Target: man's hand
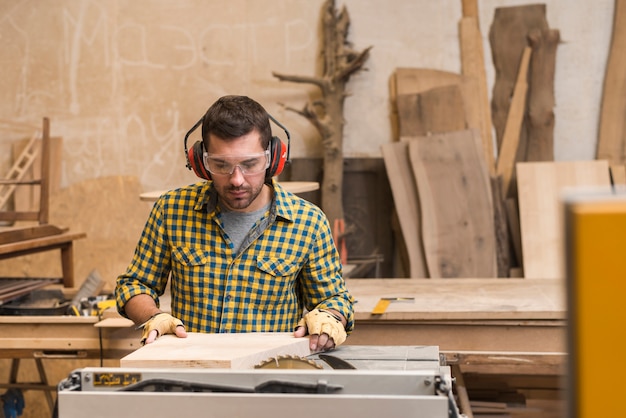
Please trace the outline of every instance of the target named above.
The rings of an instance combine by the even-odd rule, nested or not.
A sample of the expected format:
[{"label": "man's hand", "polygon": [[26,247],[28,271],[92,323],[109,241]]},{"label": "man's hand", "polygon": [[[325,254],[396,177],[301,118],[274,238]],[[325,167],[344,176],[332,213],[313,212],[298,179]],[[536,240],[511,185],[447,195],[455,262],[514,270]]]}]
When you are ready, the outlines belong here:
[{"label": "man's hand", "polygon": [[149,344],[156,340],[161,335],[170,334],[174,334],[178,337],[185,338],[187,335],[183,322],[167,313],[162,312],[155,315],[139,327],[143,329],[141,341],[141,344]]},{"label": "man's hand", "polygon": [[314,309],[306,314],[299,322],[294,333],[294,337],[303,337],[310,333],[310,349],[313,351],[326,351],[331,350],[343,343],[347,336],[343,322],[340,315],[334,311],[332,312],[318,309]]}]

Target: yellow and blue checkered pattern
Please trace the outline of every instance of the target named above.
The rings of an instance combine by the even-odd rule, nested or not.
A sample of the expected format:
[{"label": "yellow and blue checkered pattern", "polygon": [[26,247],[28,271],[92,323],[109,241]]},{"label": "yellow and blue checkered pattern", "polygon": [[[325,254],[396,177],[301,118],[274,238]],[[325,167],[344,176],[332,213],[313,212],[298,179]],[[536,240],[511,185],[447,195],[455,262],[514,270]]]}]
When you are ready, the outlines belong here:
[{"label": "yellow and blue checkered pattern", "polygon": [[182,320],[189,332],[223,333],[236,332],[292,332],[305,309],[336,309],[348,319],[347,332],[353,329],[353,299],[345,286],[338,252],[334,244],[328,220],[320,208],[286,191],[277,182],[273,183],[275,197],[269,210],[253,229],[253,239],[236,253],[221,225],[216,193],[209,182],[202,182],[165,193],[154,205],[127,271],[117,278],[116,297],[119,312],[124,315],[124,304],[132,297],[139,294],[148,294],[159,304],[158,297],[163,294],[171,272],[172,315]]}]

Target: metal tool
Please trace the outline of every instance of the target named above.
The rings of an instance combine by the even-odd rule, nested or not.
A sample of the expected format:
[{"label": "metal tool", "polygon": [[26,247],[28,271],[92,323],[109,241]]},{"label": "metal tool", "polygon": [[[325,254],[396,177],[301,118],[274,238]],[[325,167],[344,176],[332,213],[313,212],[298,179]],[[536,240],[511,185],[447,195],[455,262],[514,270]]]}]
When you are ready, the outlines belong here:
[{"label": "metal tool", "polygon": [[90,297],[97,296],[105,285],[105,283],[98,271],[94,269],[89,274],[77,292],[72,299],[71,305],[76,307],[80,309],[81,302],[86,299]]},{"label": "metal tool", "polygon": [[[182,404],[186,415],[203,417],[209,410],[211,416],[222,417],[286,418],[293,417],[296,410],[299,418],[318,418],[320,404],[332,411],[341,411],[342,418],[361,418],[365,416],[383,416],[387,418],[425,417],[434,418],[458,418],[458,411],[451,395],[452,379],[449,366],[441,365],[438,347],[434,346],[340,346],[331,353],[314,354],[304,359],[278,359],[278,365],[313,363],[322,363],[324,356],[343,360],[348,357],[354,369],[284,369],[130,368],[87,368],[75,370],[58,387],[58,416],[65,418],[81,418],[88,414],[92,418],[102,418],[112,416],[125,416],[140,405],[142,414],[154,418],[162,418],[179,415]],[[264,364],[277,363],[274,358],[266,360]]]},{"label": "metal tool", "polygon": [[332,355],[326,354],[319,354],[318,357],[329,365],[334,369],[357,369],[353,365],[346,361],[338,357]]},{"label": "metal tool", "polygon": [[[441,364],[438,346],[340,346],[331,353],[317,353],[302,359],[279,355],[278,366],[324,364],[325,368],[287,369],[255,368],[251,369],[171,368],[87,368],[75,370],[58,387],[59,417],[68,418],[125,416],[141,405],[142,414],[154,418],[178,416],[184,403],[185,414],[203,416],[209,411],[212,417],[288,418],[296,415],[300,418],[318,418],[320,404],[332,411],[341,411],[342,418],[361,418],[365,416],[383,416],[387,418],[409,418],[416,417],[445,418],[458,417],[450,392],[452,377],[450,367]],[[342,360],[348,359],[356,369],[330,369],[326,363],[328,356]],[[261,363],[276,365],[276,357]]]},{"label": "metal tool", "polygon": [[380,299],[372,311],[372,314],[379,315],[384,314],[390,303],[395,301],[400,302],[408,302],[413,303],[416,298],[410,297],[385,297]]},{"label": "metal tool", "polygon": [[285,418],[294,416],[294,410],[301,418],[313,418],[318,416],[320,404],[329,410],[340,411],[343,418],[361,418],[365,416],[384,416],[388,418],[409,418],[414,417],[449,418],[449,397],[435,393],[435,381],[441,370],[386,371],[376,370],[262,370],[200,369],[87,368],[75,371],[64,381],[59,384],[58,399],[59,416],[65,418],[82,418],[88,414],[92,418],[127,416],[140,405],[142,415],[158,418],[176,416],[183,404],[185,414],[191,416],[204,416],[209,410],[212,417],[226,417]]},{"label": "metal tool", "polygon": [[263,361],[254,367],[257,369],[322,369],[322,367],[315,362],[315,361],[300,357],[290,356],[278,356]]}]

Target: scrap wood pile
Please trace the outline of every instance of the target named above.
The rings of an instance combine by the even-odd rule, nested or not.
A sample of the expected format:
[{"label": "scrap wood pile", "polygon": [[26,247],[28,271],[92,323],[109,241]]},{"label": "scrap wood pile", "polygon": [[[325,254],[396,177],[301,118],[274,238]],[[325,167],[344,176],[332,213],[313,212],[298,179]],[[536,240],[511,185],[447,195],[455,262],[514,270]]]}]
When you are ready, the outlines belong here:
[{"label": "scrap wood pile", "polygon": [[564,272],[560,196],[562,189],[569,186],[609,186],[612,178],[623,178],[623,161],[611,161],[611,171],[605,154],[603,160],[555,162],[553,153],[554,103],[554,77],[559,31],[548,27],[545,4],[496,8],[489,36],[496,76],[490,103],[488,98],[483,49],[476,11],[464,8],[459,27],[462,72],[460,74],[432,69],[398,68],[391,77],[390,88],[396,141],[381,147],[394,198],[396,221],[401,233],[402,260],[406,276],[417,278],[492,277],[563,278]]}]

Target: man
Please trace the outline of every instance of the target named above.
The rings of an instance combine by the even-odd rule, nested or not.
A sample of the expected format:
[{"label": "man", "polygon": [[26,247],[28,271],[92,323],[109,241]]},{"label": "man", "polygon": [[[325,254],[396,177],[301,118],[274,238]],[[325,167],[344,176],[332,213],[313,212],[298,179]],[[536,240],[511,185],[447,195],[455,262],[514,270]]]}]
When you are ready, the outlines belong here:
[{"label": "man", "polygon": [[[323,352],[341,344],[353,327],[353,299],[345,287],[338,253],[333,241],[328,220],[318,207],[288,192],[272,179],[273,173],[270,169],[282,155],[274,155],[272,144],[279,140],[271,134],[269,115],[259,103],[245,96],[225,96],[216,101],[202,118],[202,143],[198,142],[188,154],[201,165],[196,173],[208,180],[165,193],[154,205],[127,271],[117,278],[116,295],[118,311],[143,327],[142,343],[152,343],[159,335],[170,333],[186,338],[186,331],[214,333],[245,332],[286,332],[294,330],[296,338],[310,334],[310,349]],[[171,315],[159,310],[159,298],[164,292],[171,273]]]}]

